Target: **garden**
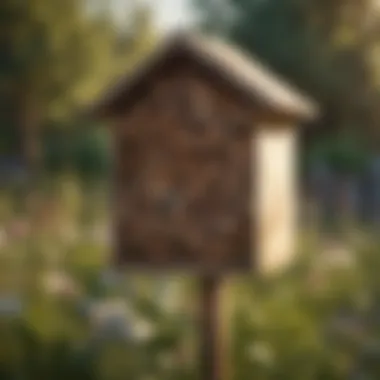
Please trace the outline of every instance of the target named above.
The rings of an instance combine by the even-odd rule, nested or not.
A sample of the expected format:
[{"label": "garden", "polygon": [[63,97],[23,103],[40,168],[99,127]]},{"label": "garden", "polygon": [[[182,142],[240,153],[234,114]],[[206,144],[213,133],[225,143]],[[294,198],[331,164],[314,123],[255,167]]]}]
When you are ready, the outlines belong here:
[{"label": "garden", "polygon": [[[15,191],[2,191],[0,215],[1,224],[0,235],[0,379],[42,379],[194,379],[198,379],[197,290],[196,279],[172,275],[151,277],[146,274],[125,273],[114,269],[110,252],[106,188],[99,185],[85,189],[75,177],[67,176],[41,187],[40,191],[25,199]],[[233,378],[237,380],[302,379],[378,378],[380,371],[379,321],[380,259],[378,252],[380,245],[376,238],[357,230],[347,235],[347,249],[339,246],[324,248],[315,234],[305,231],[302,235],[299,258],[287,272],[272,278],[260,278],[254,275],[229,278],[224,302],[231,303],[233,311],[230,323],[232,341],[230,355]]]}]

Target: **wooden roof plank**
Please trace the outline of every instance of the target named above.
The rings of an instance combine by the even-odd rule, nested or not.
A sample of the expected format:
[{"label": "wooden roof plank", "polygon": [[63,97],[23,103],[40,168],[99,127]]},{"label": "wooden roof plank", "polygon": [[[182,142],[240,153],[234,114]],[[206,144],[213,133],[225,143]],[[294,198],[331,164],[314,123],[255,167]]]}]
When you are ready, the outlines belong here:
[{"label": "wooden roof plank", "polygon": [[120,79],[110,87],[103,97],[92,106],[90,110],[91,114],[100,116],[112,114],[112,106],[128,93],[132,92],[136,85],[176,50],[181,49],[190,57],[208,64],[228,79],[230,83],[243,92],[252,96],[255,102],[259,101],[263,106],[275,111],[287,113],[301,119],[313,119],[319,114],[319,107],[314,101],[302,94],[283,79],[272,72],[257,59],[253,57],[219,39],[204,36],[196,33],[174,32],[162,40],[154,50],[143,61],[137,68]]}]

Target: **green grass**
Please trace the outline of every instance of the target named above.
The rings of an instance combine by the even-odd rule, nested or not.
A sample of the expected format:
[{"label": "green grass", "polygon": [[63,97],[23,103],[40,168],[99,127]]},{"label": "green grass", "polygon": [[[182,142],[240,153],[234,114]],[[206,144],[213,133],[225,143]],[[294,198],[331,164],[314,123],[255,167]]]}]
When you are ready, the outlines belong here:
[{"label": "green grass", "polygon": [[[18,294],[23,303],[21,315],[8,316],[0,309],[0,380],[82,379],[113,380],[123,379],[197,380],[197,349],[196,310],[197,304],[196,281],[190,278],[155,278],[121,273],[114,281],[104,281],[104,273],[108,268],[110,253],[106,245],[98,244],[87,230],[105,220],[106,197],[97,192],[95,207],[90,208],[93,199],[73,181],[54,187],[60,191],[50,192],[49,199],[54,199],[62,223],[76,232],[76,237],[68,240],[59,225],[52,229],[52,223],[41,223],[30,214],[26,214],[34,231],[22,238],[10,237],[0,250],[0,296]],[[368,346],[380,338],[380,316],[374,312],[379,300],[380,242],[369,234],[349,240],[355,259],[354,266],[325,266],[320,263],[321,253],[314,234],[305,234],[300,243],[301,259],[286,273],[272,279],[259,279],[252,276],[230,279],[225,300],[233,310],[229,328],[233,331],[230,356],[235,380],[249,380],[253,377],[258,380],[331,380],[348,378],[354,366],[361,366],[361,372],[373,378],[380,378],[380,369],[375,366],[373,357],[380,359],[380,353],[373,353],[368,357]],[[93,328],[89,305],[94,301],[114,300],[122,300],[134,315],[129,325],[131,337],[109,331],[102,335]],[[64,271],[76,285],[76,291],[49,289],[45,282],[46,274]],[[5,229],[19,216],[10,194],[0,197],[0,219]],[[344,310],[358,321],[346,326],[342,321],[332,329],[331,324],[338,312]],[[147,339],[132,338],[142,319],[150,326],[152,333]],[[91,218],[84,215],[91,208]]]}]

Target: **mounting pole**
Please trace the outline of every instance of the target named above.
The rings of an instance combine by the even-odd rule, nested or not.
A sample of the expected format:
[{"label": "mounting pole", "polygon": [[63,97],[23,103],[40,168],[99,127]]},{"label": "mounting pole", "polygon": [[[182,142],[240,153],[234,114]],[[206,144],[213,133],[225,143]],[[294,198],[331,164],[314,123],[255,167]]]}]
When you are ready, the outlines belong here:
[{"label": "mounting pole", "polygon": [[230,358],[227,357],[228,349],[226,337],[228,333],[228,327],[222,322],[227,321],[225,310],[221,310],[222,302],[223,279],[216,276],[211,276],[204,275],[200,280],[200,309],[201,318],[200,325],[200,348],[201,380],[226,380],[230,378],[228,364]]}]

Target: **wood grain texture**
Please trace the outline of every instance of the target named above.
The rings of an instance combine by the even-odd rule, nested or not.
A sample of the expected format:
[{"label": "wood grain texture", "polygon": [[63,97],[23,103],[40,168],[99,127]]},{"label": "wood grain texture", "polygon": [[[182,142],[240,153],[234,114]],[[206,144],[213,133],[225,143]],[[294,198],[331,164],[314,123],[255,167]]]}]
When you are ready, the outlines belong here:
[{"label": "wood grain texture", "polygon": [[255,119],[253,110],[227,86],[211,73],[195,63],[178,58],[165,68],[158,70],[140,90],[140,95],[114,128],[115,168],[114,214],[116,227],[116,246],[118,262],[141,267],[166,268],[194,268],[206,273],[228,270],[250,270],[250,265],[252,232],[249,205],[253,189],[251,178],[251,135]]}]

